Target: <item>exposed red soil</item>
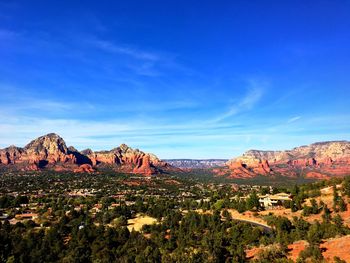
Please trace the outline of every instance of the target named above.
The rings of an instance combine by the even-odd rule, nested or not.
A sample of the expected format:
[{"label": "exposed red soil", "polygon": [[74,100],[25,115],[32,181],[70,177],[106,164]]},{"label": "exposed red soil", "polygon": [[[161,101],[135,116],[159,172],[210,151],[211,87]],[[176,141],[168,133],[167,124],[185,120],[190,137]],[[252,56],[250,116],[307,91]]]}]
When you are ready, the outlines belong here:
[{"label": "exposed red soil", "polygon": [[305,250],[308,244],[308,242],[307,242],[303,240],[295,242],[292,244],[288,245],[289,252],[288,254],[288,258],[294,260],[292,261],[296,261],[301,251]]},{"label": "exposed red soil", "polygon": [[322,253],[327,262],[334,262],[333,260],[335,256],[336,256],[347,262],[350,262],[350,235],[346,236],[345,236],[338,238],[331,239],[320,245],[321,249],[322,249],[326,250]]},{"label": "exposed red soil", "polygon": [[306,174],[306,178],[321,179],[327,179],[331,178],[329,176],[322,173],[316,172],[309,172]]},{"label": "exposed red soil", "polygon": [[[324,256],[326,262],[334,262],[334,257],[338,257],[346,262],[350,262],[350,235],[334,238],[324,241],[320,246],[322,252],[323,258]],[[300,240],[302,241],[297,241],[292,244],[288,245],[289,252],[287,257],[295,262],[299,256],[300,252],[304,250],[308,245],[308,241]],[[250,249],[246,250],[246,255],[249,260],[257,259],[259,252],[268,247],[255,247]]]}]

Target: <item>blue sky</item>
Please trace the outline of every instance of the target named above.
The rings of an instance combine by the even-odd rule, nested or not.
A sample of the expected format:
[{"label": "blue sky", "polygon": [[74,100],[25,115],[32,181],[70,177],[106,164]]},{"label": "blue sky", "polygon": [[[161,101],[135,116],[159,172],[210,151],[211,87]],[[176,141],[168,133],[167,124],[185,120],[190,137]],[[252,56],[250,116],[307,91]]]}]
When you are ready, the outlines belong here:
[{"label": "blue sky", "polygon": [[0,148],[13,144],[22,146],[35,137],[51,132],[59,133],[69,144],[81,149],[89,147],[95,150],[110,149],[122,143],[156,154],[162,158],[232,158],[249,149],[285,149],[318,141],[350,139],[350,1],[127,1],[0,1]]}]

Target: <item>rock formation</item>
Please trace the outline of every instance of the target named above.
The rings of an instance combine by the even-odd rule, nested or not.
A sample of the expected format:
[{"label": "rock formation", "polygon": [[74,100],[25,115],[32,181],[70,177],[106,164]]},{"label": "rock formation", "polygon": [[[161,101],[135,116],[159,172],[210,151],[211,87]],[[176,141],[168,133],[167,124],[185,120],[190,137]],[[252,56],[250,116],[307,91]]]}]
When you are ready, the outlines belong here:
[{"label": "rock formation", "polygon": [[24,147],[24,153],[21,158],[23,160],[27,160],[31,163],[46,162],[49,164],[64,163],[70,162],[69,163],[75,164],[77,161],[75,157],[68,149],[63,139],[59,135],[51,133],[44,136],[42,136],[32,141]]},{"label": "rock formation", "polygon": [[12,145],[4,149],[0,150],[0,163],[3,164],[7,165],[8,164],[15,164],[16,162],[21,156],[23,152],[23,149]]},{"label": "rock formation", "polygon": [[350,157],[350,142],[346,141],[332,141],[328,142],[320,142],[312,144],[307,146],[303,146],[297,147],[291,150],[281,151],[270,151],[250,150],[245,153],[241,156],[234,159],[235,160],[240,160],[245,163],[250,164],[250,162],[254,162],[265,159],[271,164],[281,163],[285,163],[289,162],[293,165],[316,165],[315,161],[321,164],[324,163],[331,163],[332,160],[349,159]]},{"label": "rock formation", "polygon": [[83,164],[78,167],[79,168],[74,169],[74,172],[77,173],[91,173],[95,171],[91,165],[89,164]]},{"label": "rock formation", "polygon": [[84,154],[91,160],[92,165],[104,164],[115,165],[119,167],[121,171],[130,172],[148,175],[159,173],[161,173],[162,169],[166,167],[167,163],[160,160],[154,155],[145,153],[137,149],[133,149],[125,144],[120,145],[120,146],[109,151],[99,151],[93,152],[90,148],[81,152]]},{"label": "rock formation", "polygon": [[32,141],[23,148],[13,146],[0,150],[0,165],[12,165],[11,168],[25,170],[53,169],[57,171],[64,171],[71,170],[75,172],[86,172],[90,173],[95,171],[94,167],[101,165],[109,165],[119,171],[130,173],[135,173],[147,175],[161,173],[163,168],[167,168],[168,164],[158,159],[155,155],[145,153],[137,149],[133,149],[124,144],[109,151],[102,151],[94,152],[89,149],[80,152],[71,146],[67,147],[65,141],[57,134],[51,133],[40,137]]},{"label": "rock formation", "polygon": [[246,152],[241,156],[230,160],[226,163],[231,172],[231,177],[242,177],[242,168],[236,168],[239,167],[244,167],[244,171],[249,174],[250,177],[260,175],[277,175],[296,176],[298,173],[303,174],[308,178],[325,178],[334,175],[345,175],[350,174],[350,142],[346,141],[332,141],[328,142],[320,142],[305,146],[296,147],[291,150],[281,151],[270,151],[250,150]]}]

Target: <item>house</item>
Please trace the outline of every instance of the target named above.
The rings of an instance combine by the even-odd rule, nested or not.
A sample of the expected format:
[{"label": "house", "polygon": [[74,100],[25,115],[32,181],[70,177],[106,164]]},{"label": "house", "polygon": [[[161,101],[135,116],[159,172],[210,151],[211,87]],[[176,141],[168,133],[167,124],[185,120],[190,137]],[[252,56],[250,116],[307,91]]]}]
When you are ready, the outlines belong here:
[{"label": "house", "polygon": [[284,202],[292,200],[290,194],[286,193],[277,193],[279,194],[272,195],[268,194],[259,196],[259,202],[261,206],[267,209],[270,209],[276,207],[282,206]]}]

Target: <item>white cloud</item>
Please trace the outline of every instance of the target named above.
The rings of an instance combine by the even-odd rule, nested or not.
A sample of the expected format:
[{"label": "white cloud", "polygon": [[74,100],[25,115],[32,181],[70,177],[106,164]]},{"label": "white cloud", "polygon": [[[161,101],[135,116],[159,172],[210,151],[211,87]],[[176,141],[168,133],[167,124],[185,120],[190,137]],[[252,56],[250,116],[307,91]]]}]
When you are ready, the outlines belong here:
[{"label": "white cloud", "polygon": [[86,43],[89,47],[93,47],[105,52],[107,52],[112,55],[117,55],[124,56],[130,59],[122,63],[133,72],[139,75],[144,76],[153,77],[162,75],[163,71],[170,70],[184,73],[187,75],[192,75],[196,73],[193,69],[188,68],[177,61],[177,55],[171,53],[158,50],[157,51],[151,50],[153,51],[145,50],[133,45],[121,43],[115,43],[115,42],[99,38],[95,36],[87,36],[86,39]]},{"label": "white cloud", "polygon": [[[303,126],[304,130],[300,130],[300,127],[280,126],[271,129],[276,121],[268,120],[258,123],[249,123],[244,126],[227,126],[222,124],[188,123],[173,124],[139,119],[123,121],[116,119],[100,121],[65,119],[54,119],[21,117],[17,116],[17,120],[10,122],[3,119],[0,120],[0,146],[5,147],[11,144],[23,146],[33,139],[46,133],[55,132],[62,136],[68,145],[72,145],[81,150],[88,147],[94,150],[110,149],[123,143],[148,152],[152,152],[163,158],[181,157],[196,158],[230,158],[238,155],[251,148],[264,149],[287,149],[292,147],[317,141],[336,139],[350,139],[349,135],[343,132],[349,129],[349,125],[342,126],[336,131],[325,128],[321,130],[314,131],[312,126]],[[324,119],[323,125],[329,124],[330,119]],[[314,122],[311,118],[310,123]]]},{"label": "white cloud", "polygon": [[90,43],[96,47],[102,50],[113,53],[117,53],[135,58],[136,59],[152,61],[156,61],[160,59],[159,55],[154,53],[144,51],[124,45],[118,45],[110,41],[99,39],[92,39],[88,41]]},{"label": "white cloud", "polygon": [[230,106],[229,110],[223,113],[212,120],[210,121],[213,122],[218,122],[222,121],[239,113],[253,109],[256,104],[261,99],[264,90],[262,85],[258,85],[256,81],[250,81],[250,86],[248,89],[247,93],[241,100]]},{"label": "white cloud", "polygon": [[300,117],[302,116],[296,116],[294,117],[293,117],[289,119],[288,119],[287,123],[292,123],[302,118]]}]

